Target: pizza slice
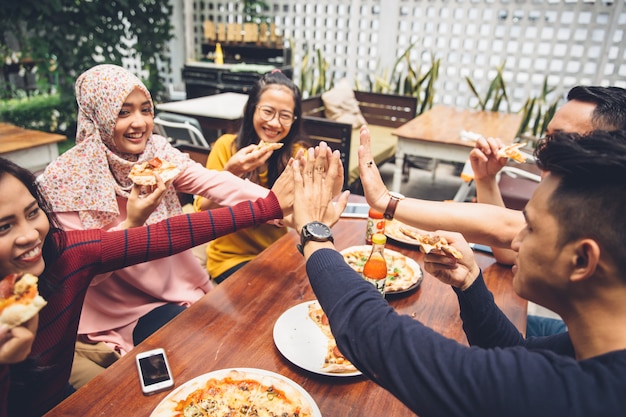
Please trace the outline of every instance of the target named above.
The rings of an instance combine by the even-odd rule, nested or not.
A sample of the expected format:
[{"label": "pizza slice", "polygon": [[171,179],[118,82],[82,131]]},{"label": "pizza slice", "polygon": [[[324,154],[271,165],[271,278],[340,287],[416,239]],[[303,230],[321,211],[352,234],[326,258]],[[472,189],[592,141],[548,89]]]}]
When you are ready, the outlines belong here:
[{"label": "pizza slice", "polygon": [[284,142],[267,142],[263,140],[262,139],[256,147],[255,150],[259,150],[264,148],[268,148],[272,150],[273,151],[280,149],[284,146]]},{"label": "pizza slice", "polygon": [[451,256],[457,259],[462,259],[463,257],[462,253],[452,246],[448,244],[447,240],[443,236],[426,234],[420,234],[408,228],[400,227],[400,231],[406,235],[416,240],[419,243],[421,252],[428,254],[435,251]]},{"label": "pizza slice", "polygon": [[357,371],[356,367],[343,355],[337,346],[335,339],[331,331],[327,316],[322,309],[318,301],[314,301],[309,304],[308,311],[309,316],[322,332],[325,336],[327,340],[327,349],[322,370],[331,373],[340,373],[353,372]]},{"label": "pizza slice", "polygon": [[38,277],[31,274],[26,273],[24,274],[11,274],[7,276],[0,281],[0,322],[10,328],[18,326],[34,317],[47,303],[38,293]]},{"label": "pizza slice", "polygon": [[517,143],[510,145],[504,147],[497,151],[497,155],[501,157],[506,157],[511,159],[518,163],[522,163],[526,162],[526,157],[518,150],[523,147],[527,144],[525,143]]},{"label": "pizza slice", "polygon": [[177,167],[177,166],[168,161],[164,161],[157,157],[155,157],[149,161],[134,165],[131,170],[129,177],[135,184],[142,185],[156,185],[157,181],[154,174],[158,173],[162,180],[165,182],[175,179],[181,172]]}]

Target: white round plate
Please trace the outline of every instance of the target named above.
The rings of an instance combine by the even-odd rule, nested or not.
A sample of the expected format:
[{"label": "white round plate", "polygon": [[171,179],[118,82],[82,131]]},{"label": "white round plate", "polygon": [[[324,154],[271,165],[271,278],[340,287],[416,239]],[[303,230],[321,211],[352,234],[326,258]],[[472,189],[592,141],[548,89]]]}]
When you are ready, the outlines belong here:
[{"label": "white round plate", "polygon": [[[393,250],[385,248],[384,251],[385,254],[393,257],[403,258],[405,263],[407,264],[414,273],[412,279],[411,283],[399,288],[393,290],[386,288],[385,293],[391,295],[405,293],[417,288],[421,283],[423,279],[423,273],[421,268],[415,260],[403,254]],[[342,250],[339,252],[343,255],[353,252],[361,252],[370,253],[372,247],[369,245],[361,245],[357,246],[353,246]]]},{"label": "white round plate", "polygon": [[274,326],[273,333],[274,342],[281,354],[292,363],[308,371],[324,375],[338,377],[344,377],[361,375],[360,371],[341,373],[333,373],[322,370],[327,349],[327,340],[325,336],[322,332],[308,315],[308,305],[314,301],[308,301],[292,307],[287,310],[279,317]]},{"label": "white round plate", "polygon": [[167,395],[157,406],[149,417],[172,417],[180,413],[175,411],[175,407],[178,401],[184,400],[190,394],[196,390],[203,387],[209,379],[215,378],[219,379],[224,377],[234,370],[251,374],[255,374],[260,377],[270,377],[282,380],[300,393],[309,404],[314,417],[322,417],[321,411],[309,393],[298,384],[284,376],[267,370],[252,368],[228,368],[214,371],[201,375],[185,383]]},{"label": "white round plate", "polygon": [[400,231],[400,227],[405,227],[411,230],[419,231],[417,232],[421,233],[425,232],[415,228],[407,225],[397,220],[386,221],[385,230],[385,235],[392,240],[414,246],[419,246],[419,242],[415,239],[411,238]]}]

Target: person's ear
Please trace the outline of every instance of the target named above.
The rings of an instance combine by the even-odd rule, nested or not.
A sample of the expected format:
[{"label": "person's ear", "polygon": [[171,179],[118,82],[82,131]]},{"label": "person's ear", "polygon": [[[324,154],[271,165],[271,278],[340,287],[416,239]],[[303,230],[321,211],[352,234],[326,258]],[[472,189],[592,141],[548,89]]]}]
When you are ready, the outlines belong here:
[{"label": "person's ear", "polygon": [[574,244],[573,251],[572,270],[570,279],[573,281],[580,281],[588,278],[594,275],[600,262],[601,251],[597,242],[592,239],[582,239]]}]

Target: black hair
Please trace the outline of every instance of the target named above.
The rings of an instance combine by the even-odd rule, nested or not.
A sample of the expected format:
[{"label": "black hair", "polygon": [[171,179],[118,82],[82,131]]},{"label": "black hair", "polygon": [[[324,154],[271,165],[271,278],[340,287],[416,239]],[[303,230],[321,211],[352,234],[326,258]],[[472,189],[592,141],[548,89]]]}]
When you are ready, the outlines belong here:
[{"label": "black hair", "polygon": [[[244,110],[243,121],[235,142],[236,150],[239,150],[246,146],[259,143],[259,138],[254,128],[253,120],[261,95],[269,88],[274,85],[284,86],[292,92],[294,101],[294,116],[295,118],[288,134],[283,140],[284,146],[280,149],[274,152],[267,162],[268,172],[268,187],[271,187],[286,167],[289,160],[293,153],[293,148],[296,143],[301,141],[301,123],[302,115],[301,94],[299,89],[292,80],[279,70],[274,70],[263,75],[250,90],[249,97]],[[259,169],[247,173],[244,177],[258,184],[259,174]]]},{"label": "black hair", "polygon": [[[50,205],[43,195],[36,183],[36,179],[33,173],[26,169],[4,158],[0,157],[0,178],[6,175],[12,176],[19,180],[28,190],[35,199],[39,207],[45,214],[50,224],[50,230],[44,241],[43,248],[43,257],[46,262],[46,266],[53,263],[57,259],[64,248],[65,244],[65,235],[60,226],[60,224]],[[57,287],[53,287],[49,279],[39,280],[39,289],[44,298],[53,291]],[[46,271],[47,276],[54,272]]]},{"label": "black hair", "polygon": [[559,223],[559,242],[561,246],[579,238],[593,238],[610,257],[626,280],[626,176],[626,130],[596,131],[583,135],[556,132],[539,143],[535,152],[540,168],[559,178],[559,183],[549,201],[549,210]]},{"label": "black hair", "polygon": [[567,97],[568,101],[574,100],[594,104],[597,106],[592,113],[591,123],[594,130],[626,130],[626,89],[615,87],[585,86],[576,86],[570,90]]}]

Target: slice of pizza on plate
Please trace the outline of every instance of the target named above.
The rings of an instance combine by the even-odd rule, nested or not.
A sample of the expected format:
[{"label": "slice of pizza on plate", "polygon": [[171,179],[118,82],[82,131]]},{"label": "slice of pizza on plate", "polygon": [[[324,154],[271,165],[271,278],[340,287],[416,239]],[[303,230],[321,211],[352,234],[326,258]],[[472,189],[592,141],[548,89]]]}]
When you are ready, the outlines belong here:
[{"label": "slice of pizza on plate", "polygon": [[34,317],[47,303],[39,294],[38,289],[38,277],[28,273],[22,274],[11,274],[4,277],[0,283],[0,322],[10,328],[18,326]]},{"label": "slice of pizza on plate", "polygon": [[308,314],[311,319],[323,333],[327,340],[327,349],[322,369],[323,371],[331,373],[344,373],[357,371],[356,367],[344,356],[336,345],[336,341],[331,331],[327,316],[317,300],[310,303],[308,309]]},{"label": "slice of pizza on plate", "polygon": [[171,162],[155,157],[149,161],[134,165],[131,170],[129,177],[135,184],[149,186],[156,185],[157,181],[155,175],[157,172],[163,181],[163,182],[167,182],[176,178],[181,172],[179,168]]}]

